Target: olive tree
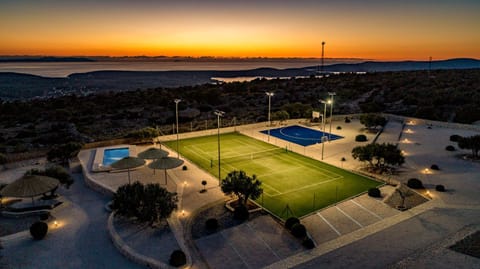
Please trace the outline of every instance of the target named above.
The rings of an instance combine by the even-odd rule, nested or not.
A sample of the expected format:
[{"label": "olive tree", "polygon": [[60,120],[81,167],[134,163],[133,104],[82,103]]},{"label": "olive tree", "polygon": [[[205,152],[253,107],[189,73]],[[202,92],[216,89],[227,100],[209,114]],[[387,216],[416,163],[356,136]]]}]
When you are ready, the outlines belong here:
[{"label": "olive tree", "polygon": [[257,179],[255,175],[249,176],[243,171],[232,171],[222,180],[221,185],[221,189],[224,193],[228,195],[234,193],[239,199],[242,205],[246,206],[247,202],[249,198],[253,199],[257,199],[263,193],[263,189],[261,187],[262,182]]}]

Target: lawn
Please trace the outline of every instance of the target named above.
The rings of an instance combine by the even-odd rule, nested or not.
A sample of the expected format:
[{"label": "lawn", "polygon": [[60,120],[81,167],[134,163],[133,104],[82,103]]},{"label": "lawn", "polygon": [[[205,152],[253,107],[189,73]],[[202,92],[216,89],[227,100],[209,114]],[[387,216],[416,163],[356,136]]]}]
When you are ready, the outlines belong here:
[{"label": "lawn", "polygon": [[[370,179],[310,158],[297,154],[238,133],[229,133],[220,135],[221,151],[221,175],[223,179],[232,170],[243,170],[250,175],[255,174],[262,183],[264,193],[256,202],[278,217],[285,219],[293,215],[301,217],[324,207],[366,191],[370,188],[379,186],[381,183]],[[213,175],[218,177],[218,148],[217,135],[179,140],[179,153]],[[174,150],[176,147],[176,141],[169,141],[165,144]]]}]

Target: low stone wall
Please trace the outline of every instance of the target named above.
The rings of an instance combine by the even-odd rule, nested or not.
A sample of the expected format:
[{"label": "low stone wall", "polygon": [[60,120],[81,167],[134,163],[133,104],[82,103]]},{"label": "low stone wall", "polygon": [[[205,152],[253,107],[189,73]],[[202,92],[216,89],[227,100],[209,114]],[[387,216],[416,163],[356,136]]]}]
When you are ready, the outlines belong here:
[{"label": "low stone wall", "polygon": [[80,159],[80,161],[81,165],[85,183],[88,187],[108,197],[113,197],[115,190],[110,189],[109,187],[97,182],[93,179],[88,171],[88,164],[83,163]]},{"label": "low stone wall", "polygon": [[402,122],[407,122],[412,121],[416,123],[414,124],[420,124],[440,127],[456,129],[460,129],[467,130],[476,131],[480,132],[480,126],[478,125],[466,124],[447,122],[436,121],[416,118],[402,116],[384,113],[383,115],[387,118],[389,119],[396,120]]},{"label": "low stone wall", "polygon": [[122,239],[116,231],[113,224],[114,216],[114,212],[112,212],[108,218],[107,227],[108,232],[111,239],[114,245],[120,252],[123,255],[134,262],[148,267],[149,268],[157,268],[161,269],[166,268],[176,268],[159,261],[136,252],[136,251],[127,245]]}]

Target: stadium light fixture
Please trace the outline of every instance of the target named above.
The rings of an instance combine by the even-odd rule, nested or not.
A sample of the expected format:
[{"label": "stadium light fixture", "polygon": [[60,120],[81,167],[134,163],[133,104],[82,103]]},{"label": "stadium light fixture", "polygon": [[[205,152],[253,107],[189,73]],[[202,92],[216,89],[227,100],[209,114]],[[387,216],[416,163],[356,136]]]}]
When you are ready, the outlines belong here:
[{"label": "stadium light fixture", "polygon": [[214,113],[217,117],[217,133],[218,151],[218,171],[219,187],[221,183],[221,162],[220,157],[221,159],[220,152],[220,117],[223,117],[225,113],[224,111],[216,110],[215,109]]},{"label": "stadium light fixture", "polygon": [[337,94],[334,92],[328,92],[329,97],[330,95],[330,100],[328,101],[332,102],[330,104],[330,125],[328,139],[329,143],[331,139],[332,125],[333,118],[332,116],[333,112],[333,108],[334,96]]},{"label": "stadium light fixture", "polygon": [[271,97],[275,95],[274,94],[273,92],[266,92],[266,94],[268,97],[268,128],[267,133],[268,131],[267,141],[269,141],[270,135],[271,119]]},{"label": "stadium light fixture", "polygon": [[182,102],[181,101],[181,99],[175,99],[174,102],[175,102],[176,110],[176,143],[177,159],[179,159],[179,130],[178,123],[179,125],[178,116],[178,103]]}]

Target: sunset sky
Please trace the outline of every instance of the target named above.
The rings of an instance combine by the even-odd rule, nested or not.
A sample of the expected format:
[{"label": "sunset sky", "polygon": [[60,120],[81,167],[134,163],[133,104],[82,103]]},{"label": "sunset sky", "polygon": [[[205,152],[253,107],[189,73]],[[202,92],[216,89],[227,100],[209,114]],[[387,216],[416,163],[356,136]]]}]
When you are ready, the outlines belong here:
[{"label": "sunset sky", "polygon": [[428,59],[429,55],[436,59],[463,57],[480,58],[480,0],[394,0],[262,0],[178,0],[174,1],[148,0],[0,0],[0,55],[26,55],[89,56],[99,55],[122,56],[146,55],[187,56],[286,57],[321,57],[321,41],[326,41],[325,57],[331,58],[398,59]]}]

